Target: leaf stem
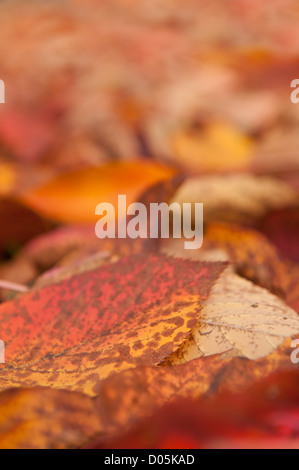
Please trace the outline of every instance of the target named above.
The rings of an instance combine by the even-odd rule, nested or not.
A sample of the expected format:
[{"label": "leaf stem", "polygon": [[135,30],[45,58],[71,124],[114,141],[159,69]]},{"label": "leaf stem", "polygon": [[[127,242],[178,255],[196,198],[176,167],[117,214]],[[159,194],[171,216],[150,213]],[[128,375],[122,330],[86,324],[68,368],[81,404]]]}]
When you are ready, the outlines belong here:
[{"label": "leaf stem", "polygon": [[0,279],[0,288],[1,288],[18,292],[23,292],[21,293],[28,292],[29,290],[29,288],[27,286],[11,282],[3,280]]}]

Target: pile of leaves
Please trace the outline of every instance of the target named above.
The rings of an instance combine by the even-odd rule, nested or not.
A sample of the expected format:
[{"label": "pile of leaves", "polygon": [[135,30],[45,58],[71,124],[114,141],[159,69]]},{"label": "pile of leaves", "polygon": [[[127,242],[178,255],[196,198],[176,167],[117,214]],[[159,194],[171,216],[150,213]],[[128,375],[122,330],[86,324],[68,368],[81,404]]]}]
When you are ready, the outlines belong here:
[{"label": "pile of leaves", "polygon": [[[5,363],[0,365],[0,448],[161,448],[270,447],[299,448],[299,368],[294,344],[299,336],[299,159],[298,146],[299,107],[290,102],[290,84],[299,71],[298,9],[294,0],[277,0],[268,6],[256,0],[222,1],[185,0],[183,9],[180,0],[147,1],[127,0],[70,0],[62,5],[57,2],[4,0],[0,5],[0,78],[5,80],[7,101],[0,109],[0,339],[5,343]],[[184,250],[184,239],[97,239],[95,235],[95,208],[101,201],[117,205],[118,194],[127,194],[127,202],[204,203],[204,244],[199,250]]]}]

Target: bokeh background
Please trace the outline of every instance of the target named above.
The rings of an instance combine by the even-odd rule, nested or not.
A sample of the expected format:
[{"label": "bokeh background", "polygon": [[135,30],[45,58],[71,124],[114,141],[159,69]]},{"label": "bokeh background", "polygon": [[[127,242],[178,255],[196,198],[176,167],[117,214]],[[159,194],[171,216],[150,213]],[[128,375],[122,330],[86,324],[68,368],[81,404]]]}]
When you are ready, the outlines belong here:
[{"label": "bokeh background", "polygon": [[51,167],[53,172],[85,165],[99,165],[111,160],[127,160],[136,156],[165,160],[196,171],[220,171],[252,167],[269,171],[298,169],[297,137],[299,108],[290,103],[290,83],[298,74],[299,33],[298,28],[299,7],[295,0],[265,2],[241,0],[218,1],[186,0],[183,5],[179,0],[109,0],[66,1],[2,0],[0,7],[0,75],[6,84],[6,105],[0,107],[1,162],[15,162],[31,168],[38,166]]}]

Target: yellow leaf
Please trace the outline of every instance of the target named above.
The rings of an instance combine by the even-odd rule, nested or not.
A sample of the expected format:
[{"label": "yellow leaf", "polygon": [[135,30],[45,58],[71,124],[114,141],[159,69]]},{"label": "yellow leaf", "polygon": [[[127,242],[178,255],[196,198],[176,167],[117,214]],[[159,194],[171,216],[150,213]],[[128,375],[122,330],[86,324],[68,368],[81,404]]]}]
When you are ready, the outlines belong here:
[{"label": "yellow leaf", "polygon": [[201,312],[199,321],[193,329],[191,334],[178,350],[172,354],[167,361],[174,365],[181,364],[199,357],[211,356],[217,354],[222,354],[226,357],[238,356],[253,360],[261,359],[269,355],[289,338],[299,333],[299,318],[296,312],[287,306],[283,301],[266,290],[232,273],[229,267],[221,277],[214,287],[210,296]]},{"label": "yellow leaf", "polygon": [[172,144],[177,160],[187,167],[193,170],[214,171],[220,171],[242,169],[247,168],[253,149],[253,142],[246,136],[228,124],[222,123],[212,123],[206,127],[203,131],[184,131],[176,133],[172,139]]}]

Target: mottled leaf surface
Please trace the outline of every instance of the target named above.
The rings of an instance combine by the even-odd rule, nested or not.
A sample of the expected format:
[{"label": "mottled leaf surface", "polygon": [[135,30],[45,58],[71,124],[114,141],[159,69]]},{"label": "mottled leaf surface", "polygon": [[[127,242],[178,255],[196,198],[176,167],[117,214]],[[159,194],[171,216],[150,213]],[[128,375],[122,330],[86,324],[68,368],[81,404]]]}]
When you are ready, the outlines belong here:
[{"label": "mottled leaf surface", "polygon": [[107,264],[94,271],[82,274],[25,295],[13,302],[3,304],[0,308],[3,341],[6,345],[6,364],[0,367],[0,385],[2,389],[17,386],[30,386],[41,385],[87,392],[93,394],[93,388],[98,381],[114,372],[135,366],[136,364],[151,365],[157,364],[181,344],[198,320],[203,300],[207,299],[211,288],[225,267],[224,263],[198,263],[185,260],[177,260],[161,256],[139,256],[123,259],[111,265]]}]

